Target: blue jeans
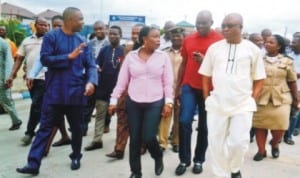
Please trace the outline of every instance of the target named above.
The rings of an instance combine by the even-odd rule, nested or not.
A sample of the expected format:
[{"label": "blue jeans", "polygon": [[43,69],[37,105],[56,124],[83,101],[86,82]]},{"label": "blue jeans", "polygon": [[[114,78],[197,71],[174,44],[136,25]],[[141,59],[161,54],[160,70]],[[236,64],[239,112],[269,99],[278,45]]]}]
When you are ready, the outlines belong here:
[{"label": "blue jeans", "polygon": [[294,129],[295,129],[300,116],[299,111],[296,115],[292,115],[292,111],[291,110],[290,120],[289,127],[287,131],[285,132],[284,139],[292,139],[292,135],[294,131]]},{"label": "blue jeans", "polygon": [[194,113],[197,105],[198,107],[198,129],[197,140],[194,157],[193,161],[203,163],[205,160],[205,155],[208,144],[207,135],[207,125],[206,114],[203,95],[202,94],[202,90],[192,88],[188,85],[183,85],[181,89],[181,96],[180,100],[181,104],[180,106],[179,123],[179,156],[180,162],[189,165],[191,161],[191,143],[192,125]]},{"label": "blue jeans", "polygon": [[155,102],[149,103],[138,103],[130,99],[130,97],[126,97],[126,107],[128,115],[129,130],[130,138],[129,154],[130,158],[130,164],[131,172],[137,174],[141,174],[141,158],[140,154],[141,142],[143,141],[150,153],[152,158],[157,159],[155,158],[160,158],[163,156],[156,136],[158,132],[158,128],[160,121],[162,108],[164,104],[164,99],[159,100]]},{"label": "blue jeans", "polygon": [[300,114],[297,114],[297,120],[295,125],[295,129],[300,129]]}]

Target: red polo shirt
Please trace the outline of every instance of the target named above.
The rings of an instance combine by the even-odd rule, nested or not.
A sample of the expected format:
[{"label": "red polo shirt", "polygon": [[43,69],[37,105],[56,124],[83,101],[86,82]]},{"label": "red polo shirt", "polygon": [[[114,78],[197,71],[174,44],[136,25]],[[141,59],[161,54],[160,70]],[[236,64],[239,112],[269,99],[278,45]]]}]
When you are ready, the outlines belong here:
[{"label": "red polo shirt", "polygon": [[202,78],[198,71],[200,67],[200,64],[196,62],[193,58],[193,52],[199,52],[205,55],[207,50],[209,46],[215,42],[220,40],[224,37],[219,33],[213,30],[211,30],[208,34],[207,36],[202,36],[197,32],[186,37],[184,40],[181,52],[183,58],[187,60],[186,68],[184,74],[182,82],[182,85],[187,84],[193,88],[200,89],[202,89]]}]

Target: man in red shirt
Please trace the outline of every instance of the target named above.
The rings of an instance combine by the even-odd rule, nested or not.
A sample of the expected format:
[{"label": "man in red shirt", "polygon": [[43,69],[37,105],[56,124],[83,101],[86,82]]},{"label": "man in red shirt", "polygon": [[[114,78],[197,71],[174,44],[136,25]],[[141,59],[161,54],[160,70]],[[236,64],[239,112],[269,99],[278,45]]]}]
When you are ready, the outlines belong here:
[{"label": "man in red shirt", "polygon": [[186,37],[183,43],[182,51],[181,52],[183,59],[178,76],[179,83],[178,88],[181,87],[180,105],[179,126],[179,156],[180,162],[175,171],[176,175],[183,175],[187,168],[191,163],[191,139],[193,116],[197,105],[198,107],[198,132],[194,158],[193,160],[194,164],[193,169],[193,173],[198,174],[202,172],[202,164],[205,160],[205,153],[208,145],[207,136],[207,131],[206,114],[203,95],[202,97],[202,79],[198,71],[206,51],[211,44],[219,40],[223,39],[222,35],[211,29],[213,22],[211,12],[205,10],[199,12],[196,19],[196,24],[197,32]]}]

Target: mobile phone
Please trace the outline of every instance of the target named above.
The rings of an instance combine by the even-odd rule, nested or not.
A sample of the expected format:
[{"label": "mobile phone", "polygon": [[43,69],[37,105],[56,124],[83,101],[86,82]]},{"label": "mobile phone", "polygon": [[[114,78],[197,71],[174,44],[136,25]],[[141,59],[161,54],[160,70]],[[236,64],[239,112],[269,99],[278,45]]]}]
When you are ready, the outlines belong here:
[{"label": "mobile phone", "polygon": [[193,56],[199,56],[201,54],[199,52],[195,51],[194,53],[193,51]]}]

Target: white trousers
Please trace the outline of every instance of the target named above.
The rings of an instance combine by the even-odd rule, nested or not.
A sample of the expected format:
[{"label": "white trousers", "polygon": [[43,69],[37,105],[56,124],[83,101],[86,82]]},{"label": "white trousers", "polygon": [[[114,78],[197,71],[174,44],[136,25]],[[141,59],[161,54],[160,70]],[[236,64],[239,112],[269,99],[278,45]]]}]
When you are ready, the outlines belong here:
[{"label": "white trousers", "polygon": [[212,170],[215,177],[222,178],[226,178],[230,177],[231,173],[235,173],[239,171],[244,160],[244,156],[248,149],[250,136],[249,137],[249,132],[252,126],[252,122],[253,112],[245,112],[230,116],[223,115],[219,113],[207,112],[208,139],[208,147],[210,155],[212,159]]}]

